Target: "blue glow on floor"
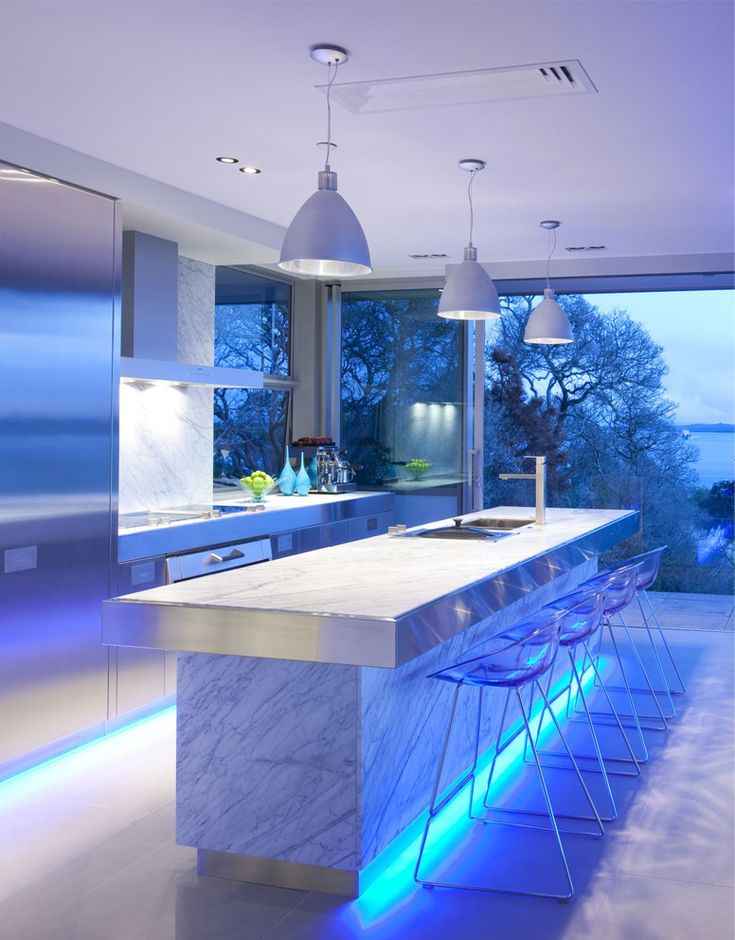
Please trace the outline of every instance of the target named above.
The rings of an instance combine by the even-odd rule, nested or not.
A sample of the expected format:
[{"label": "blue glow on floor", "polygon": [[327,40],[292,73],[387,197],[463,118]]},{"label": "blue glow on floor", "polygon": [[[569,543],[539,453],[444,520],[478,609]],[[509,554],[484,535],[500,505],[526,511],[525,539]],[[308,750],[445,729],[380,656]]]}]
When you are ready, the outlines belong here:
[{"label": "blue glow on floor", "polygon": [[175,713],[175,705],[169,705],[162,709],[134,720],[60,754],[56,755],[0,781],[0,801],[11,799],[16,796],[22,795],[30,788],[52,785],[62,776],[81,771],[89,760],[102,755],[110,742],[114,741],[119,745],[120,739],[138,730],[143,726],[162,720]]},{"label": "blue glow on floor", "polygon": [[[428,811],[424,811],[382,854],[382,859],[389,858],[383,871],[362,895],[344,907],[344,917],[349,921],[374,930],[389,921],[391,932],[396,930],[396,919],[411,903],[417,892],[425,890],[414,881],[413,875]],[[421,872],[431,871],[436,858],[445,862],[458,849],[473,823],[467,816],[469,785],[456,795],[433,820]],[[493,777],[493,793],[512,783],[524,767],[524,735],[519,733],[523,723],[520,719],[508,729],[506,740],[512,738],[499,755]],[[553,686],[548,696],[555,715],[560,719],[565,715],[567,697],[561,694],[571,680],[571,671],[567,671]],[[477,806],[484,796],[493,748],[480,757],[476,778],[475,797]],[[537,698],[529,722],[533,731],[537,730],[543,702]],[[589,665],[581,677],[583,689],[587,690],[594,681],[594,672]],[[541,742],[551,733],[554,724],[547,715],[539,734]],[[461,775],[443,791],[447,792],[465,775]]]}]

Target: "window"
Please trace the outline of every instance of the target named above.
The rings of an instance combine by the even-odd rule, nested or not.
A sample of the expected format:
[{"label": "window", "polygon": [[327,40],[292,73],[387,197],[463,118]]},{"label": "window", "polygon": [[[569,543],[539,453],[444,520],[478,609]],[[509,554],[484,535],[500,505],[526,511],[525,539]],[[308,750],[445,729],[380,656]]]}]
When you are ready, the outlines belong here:
[{"label": "window", "polygon": [[735,428],[732,291],[713,290],[564,295],[558,298],[572,321],[576,342],[567,346],[533,346],[522,343],[523,328],[537,295],[505,296],[503,318],[487,334],[485,406],[485,504],[533,505],[532,488],[519,481],[498,481],[498,473],[516,468],[523,453],[547,454],[549,505],[641,509],[642,545],[620,547],[617,554],[667,545],[659,588],[672,591],[730,593],[733,580],[733,469]]},{"label": "window", "polygon": [[289,421],[291,390],[289,386],[292,291],[289,283],[256,275],[236,268],[218,267],[216,271],[214,365],[234,368],[244,368],[266,373],[264,390],[232,389],[214,389],[214,481],[220,483],[231,482],[259,468],[277,476],[283,462]]},{"label": "window", "polygon": [[[342,294],[342,341],[341,442],[349,460],[358,467],[357,483],[370,488],[388,487],[400,493],[440,491],[456,504],[456,488],[461,484],[463,468],[463,331],[461,323],[437,317],[439,294],[437,290],[405,290],[401,291],[351,292]],[[458,511],[450,507],[447,514]]]}]

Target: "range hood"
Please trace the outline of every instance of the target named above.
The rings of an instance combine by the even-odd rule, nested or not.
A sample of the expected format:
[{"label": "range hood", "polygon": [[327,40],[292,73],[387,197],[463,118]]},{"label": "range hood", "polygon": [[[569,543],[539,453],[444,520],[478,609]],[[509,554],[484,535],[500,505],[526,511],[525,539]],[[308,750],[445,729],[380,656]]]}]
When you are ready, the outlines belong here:
[{"label": "range hood", "polygon": [[133,357],[121,357],[120,376],[122,383],[158,384],[218,388],[263,388],[264,382],[263,373],[248,370]]},{"label": "range hood", "polygon": [[178,322],[178,244],[137,231],[125,231],[123,235],[122,321],[122,354],[120,362],[120,377],[122,382],[146,385],[168,385],[216,388],[264,388],[263,373],[245,369],[216,367],[208,363],[192,363],[179,361],[177,356]]}]

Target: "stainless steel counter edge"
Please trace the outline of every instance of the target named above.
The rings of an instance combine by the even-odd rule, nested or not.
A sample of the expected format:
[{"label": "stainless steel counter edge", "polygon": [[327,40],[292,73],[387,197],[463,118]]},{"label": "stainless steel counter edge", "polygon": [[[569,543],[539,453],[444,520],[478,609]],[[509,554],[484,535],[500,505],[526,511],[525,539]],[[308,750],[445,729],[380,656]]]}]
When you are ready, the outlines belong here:
[{"label": "stainless steel counter edge", "polygon": [[633,512],[590,532],[408,612],[396,618],[376,618],[289,611],[150,603],[123,598],[104,602],[102,642],[113,645],[351,665],[396,668],[476,624],[572,568],[638,531],[639,513]]},{"label": "stainless steel counter edge", "polygon": [[126,562],[192,550],[211,544],[223,544],[228,542],[277,534],[313,526],[330,524],[363,516],[392,511],[394,507],[394,495],[390,493],[357,492],[335,496],[334,501],[309,504],[309,496],[302,502],[290,504],[281,508],[253,513],[228,513],[218,518],[144,529],[121,533],[118,540],[120,562]]}]

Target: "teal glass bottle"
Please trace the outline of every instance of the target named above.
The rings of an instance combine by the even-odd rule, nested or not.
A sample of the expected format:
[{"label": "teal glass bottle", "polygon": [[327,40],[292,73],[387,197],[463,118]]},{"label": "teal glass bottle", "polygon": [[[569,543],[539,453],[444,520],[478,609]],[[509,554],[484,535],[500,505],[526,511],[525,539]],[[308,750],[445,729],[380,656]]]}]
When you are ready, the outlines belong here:
[{"label": "teal glass bottle", "polygon": [[301,463],[299,471],[296,475],[295,484],[296,493],[300,496],[308,496],[311,486],[311,481],[309,475],[304,466],[304,455],[302,450],[301,455]]},{"label": "teal glass bottle", "polygon": [[277,484],[282,494],[288,496],[293,495],[296,486],[297,476],[290,464],[289,447],[286,445],[285,454],[285,461],[284,466],[277,480]]}]

